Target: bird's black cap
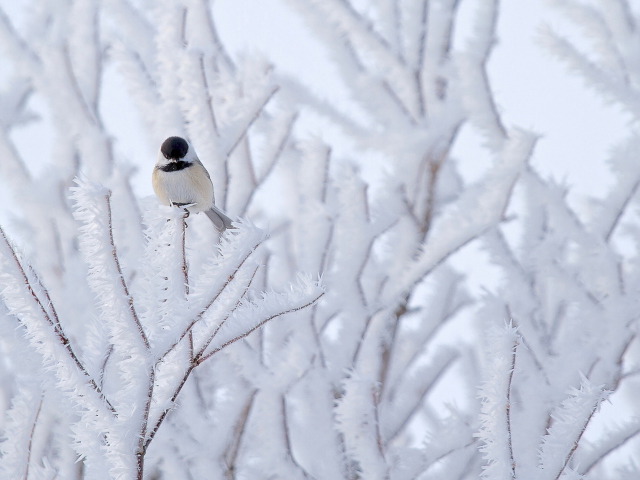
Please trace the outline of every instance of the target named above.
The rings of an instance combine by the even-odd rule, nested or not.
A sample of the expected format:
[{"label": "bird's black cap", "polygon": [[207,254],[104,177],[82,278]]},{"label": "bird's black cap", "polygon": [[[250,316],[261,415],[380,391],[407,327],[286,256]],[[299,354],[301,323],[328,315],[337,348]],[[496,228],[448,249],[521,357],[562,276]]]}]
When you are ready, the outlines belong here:
[{"label": "bird's black cap", "polygon": [[188,151],[188,143],[181,137],[174,136],[166,139],[163,143],[161,147],[161,151],[164,157],[168,159],[172,159],[177,160],[181,159],[185,157]]}]

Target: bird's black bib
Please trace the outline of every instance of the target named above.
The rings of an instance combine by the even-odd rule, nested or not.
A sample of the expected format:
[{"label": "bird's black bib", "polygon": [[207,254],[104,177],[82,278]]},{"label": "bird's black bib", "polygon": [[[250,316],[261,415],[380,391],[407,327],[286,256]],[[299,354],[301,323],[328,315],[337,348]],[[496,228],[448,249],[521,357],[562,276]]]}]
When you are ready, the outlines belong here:
[{"label": "bird's black bib", "polygon": [[168,163],[168,164],[156,167],[160,170],[166,172],[170,172],[179,171],[187,168],[191,166],[192,162],[183,161],[179,160],[177,161]]}]

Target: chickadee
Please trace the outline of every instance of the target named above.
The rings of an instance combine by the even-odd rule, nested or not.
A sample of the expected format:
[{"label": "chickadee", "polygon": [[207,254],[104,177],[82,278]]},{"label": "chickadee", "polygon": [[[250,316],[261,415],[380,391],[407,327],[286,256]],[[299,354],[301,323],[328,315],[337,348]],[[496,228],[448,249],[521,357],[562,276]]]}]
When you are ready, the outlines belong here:
[{"label": "chickadee", "polygon": [[193,147],[184,138],[174,136],[166,139],[161,145],[157,161],[152,176],[152,184],[155,192],[162,204],[179,206],[192,205],[188,207],[188,213],[198,213],[203,211],[211,220],[217,229],[221,232],[228,228],[233,228],[231,219],[215,206],[213,186],[209,174],[199,159]]}]

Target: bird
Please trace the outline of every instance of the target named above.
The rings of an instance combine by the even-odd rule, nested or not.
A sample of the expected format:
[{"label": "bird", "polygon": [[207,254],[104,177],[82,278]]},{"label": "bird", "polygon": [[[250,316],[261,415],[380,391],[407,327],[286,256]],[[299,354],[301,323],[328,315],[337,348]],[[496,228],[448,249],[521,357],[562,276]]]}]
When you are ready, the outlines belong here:
[{"label": "bird", "polygon": [[221,233],[228,229],[233,228],[232,221],[227,215],[215,206],[213,185],[209,173],[199,159],[192,145],[182,137],[176,136],[170,136],[162,143],[152,175],[152,184],[155,194],[163,205],[185,207],[187,214],[205,212],[216,228]]}]

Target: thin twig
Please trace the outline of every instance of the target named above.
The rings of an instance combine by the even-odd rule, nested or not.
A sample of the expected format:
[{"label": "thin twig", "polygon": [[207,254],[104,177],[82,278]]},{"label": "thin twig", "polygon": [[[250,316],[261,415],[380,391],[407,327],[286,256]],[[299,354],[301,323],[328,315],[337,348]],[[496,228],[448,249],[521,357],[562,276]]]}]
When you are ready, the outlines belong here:
[{"label": "thin twig", "polygon": [[[472,440],[463,446],[451,449],[431,461],[418,475],[413,478],[413,480],[417,480],[433,466],[447,457],[454,453],[472,446],[477,443],[477,438],[473,438]],[[465,468],[464,472],[469,472]]]},{"label": "thin twig", "polygon": [[610,447],[599,454],[598,458],[593,460],[584,467],[580,469],[581,474],[585,477],[590,473],[590,471],[603,461],[605,457],[617,449],[625,444],[640,433],[640,426],[634,430],[624,437],[618,441],[615,445],[611,445]]},{"label": "thin twig", "polygon": [[130,294],[122,271],[114,240],[111,203],[110,201],[111,191],[110,191],[105,195],[108,217],[108,231],[114,264],[117,270],[121,286],[124,294],[127,299],[127,302],[132,319],[147,350],[150,350],[150,344],[139,319],[134,305],[133,298]]},{"label": "thin twig", "polygon": [[188,268],[186,254],[186,219],[188,214],[186,212],[181,219],[181,239],[182,247],[181,251],[182,259],[182,267],[181,267],[183,275],[185,292],[185,296],[189,296],[189,283]]},{"label": "thin twig", "polygon": [[416,87],[416,95],[418,99],[419,112],[420,116],[424,118],[427,113],[427,107],[425,99],[422,78],[422,73],[424,66],[424,62],[427,38],[427,28],[429,4],[429,0],[422,0],[421,24],[418,43],[419,47],[418,52],[418,56],[414,76]]},{"label": "thin twig", "polygon": [[[264,184],[269,177],[278,161],[281,157],[289,138],[290,138],[296,119],[297,121],[298,113],[292,115],[290,119],[284,134],[278,143],[276,150],[273,155],[264,172],[256,182],[253,189],[250,192],[241,211],[241,216],[245,214],[259,187]],[[252,172],[253,168],[251,168]]]},{"label": "thin twig", "polygon": [[27,455],[26,462],[24,479],[27,480],[29,479],[29,474],[31,459],[33,442],[36,426],[37,425],[43,402],[44,395],[41,395],[40,401],[39,401],[34,418],[31,429],[28,443],[27,448]]},{"label": "thin twig", "polygon": [[276,93],[279,89],[279,86],[274,86],[254,113],[254,114],[238,136],[231,145],[226,155],[227,160],[234,151],[242,139],[248,132],[249,129],[261,114],[266,105]]},{"label": "thin twig", "polygon": [[205,355],[199,360],[198,364],[202,363],[223,349],[232,344],[246,337],[273,319],[286,314],[296,312],[312,305],[320,299],[325,294],[322,292],[314,299],[308,303],[299,307],[295,307],[290,309],[273,315],[265,319],[244,333],[226,342]]},{"label": "thin twig", "polygon": [[408,108],[400,98],[396,91],[393,89],[387,80],[382,80],[382,85],[383,89],[395,103],[396,103],[400,110],[407,118],[412,125],[417,125],[418,123],[414,116],[411,113]]},{"label": "thin twig", "polygon": [[204,56],[202,53],[199,58],[200,67],[202,78],[203,86],[205,93],[205,102],[209,113],[209,117],[211,121],[213,133],[219,138],[219,131],[213,106],[213,99],[212,99],[206,73],[204,62]]},{"label": "thin twig", "polygon": [[605,240],[607,243],[610,242],[612,236],[619,222],[626,210],[637,190],[640,185],[640,178],[634,184],[618,210],[608,230],[605,235]]},{"label": "thin twig", "polygon": [[578,436],[572,443],[572,446],[568,453],[560,470],[557,474],[554,480],[559,480],[570,461],[575,451],[578,447],[580,441],[591,419],[598,409],[599,405],[599,402],[594,406]]},{"label": "thin twig", "polygon": [[104,377],[108,363],[110,357],[114,350],[114,345],[110,344],[101,366],[100,375],[100,387],[102,390],[104,383]]},{"label": "thin twig", "polygon": [[371,21],[366,18],[358,12],[348,0],[339,0],[339,3],[343,5],[346,11],[351,17],[356,24],[360,26],[379,47],[386,52],[396,61],[398,66],[404,66],[404,59],[396,51],[395,53],[389,42],[376,31]]},{"label": "thin twig", "polygon": [[418,413],[420,408],[423,404],[427,396],[432,390],[439,380],[460,356],[454,355],[443,365],[435,376],[428,385],[426,385],[420,393],[418,399],[410,410],[399,423],[392,433],[388,437],[384,444],[387,445],[394,441],[405,429],[409,424],[412,418]]},{"label": "thin twig", "polygon": [[158,358],[157,364],[161,361],[172,351],[177,347],[177,346],[192,329],[196,323],[200,321],[208,310],[219,297],[235,277],[246,261],[262,242],[262,240],[258,241],[240,262],[232,274],[227,279],[220,289],[205,306],[188,325],[177,340],[162,354]]},{"label": "thin twig", "polygon": [[235,477],[235,464],[240,448],[242,439],[249,416],[258,390],[256,388],[251,394],[241,413],[239,418],[235,425],[233,438],[229,443],[224,455],[227,469],[224,476],[229,480],[233,480]]},{"label": "thin twig", "polygon": [[516,349],[519,341],[516,339],[512,348],[512,362],[508,381],[506,411],[506,421],[508,445],[510,461],[511,475],[512,478],[516,478],[516,463],[514,459],[512,439],[511,418],[511,396],[513,376],[514,375],[516,359]]},{"label": "thin twig", "polygon": [[282,426],[283,430],[284,440],[287,450],[287,454],[292,463],[299,469],[305,478],[313,478],[306,470],[296,459],[293,452],[293,448],[289,432],[289,425],[287,411],[287,407],[286,394],[281,394],[281,409],[283,424]]},{"label": "thin twig", "polygon": [[[151,430],[148,432],[147,436],[144,440],[143,445],[143,449],[146,451],[149,445],[155,436],[159,428],[168,414],[172,407],[167,407],[161,414]],[[183,376],[181,381],[178,385],[169,401],[170,405],[173,405],[177,397],[184,386],[190,375],[193,370],[196,366],[194,363],[191,363]]]},{"label": "thin twig", "polygon": [[138,465],[138,479],[142,480],[143,477],[144,463],[147,447],[145,440],[147,433],[150,412],[153,399],[153,395],[155,384],[155,366],[151,365],[148,377],[149,381],[148,390],[143,413],[143,419],[138,438],[138,444],[136,454]]},{"label": "thin twig", "polygon": [[236,303],[232,309],[228,311],[226,315],[223,320],[219,323],[211,334],[204,343],[197,353],[193,357],[196,362],[204,353],[219,331],[230,317],[237,309],[248,292],[251,285],[260,266],[256,266],[242,294],[238,299]]},{"label": "thin twig", "polygon": [[94,113],[83,95],[72,65],[68,44],[65,43],[62,47],[62,53],[65,67],[69,82],[72,88],[72,90],[82,111],[85,113],[86,119],[95,125],[101,127],[99,120]]},{"label": "thin twig", "polygon": [[37,305],[44,318],[49,325],[53,327],[55,335],[59,342],[65,349],[77,367],[87,379],[90,385],[111,412],[115,415],[116,411],[112,404],[107,399],[100,388],[76,355],[69,340],[64,333],[61,325],[55,323],[34,291],[16,252],[10,243],[2,227],[0,227],[0,235],[11,253],[14,261],[21,275],[28,292]]}]

